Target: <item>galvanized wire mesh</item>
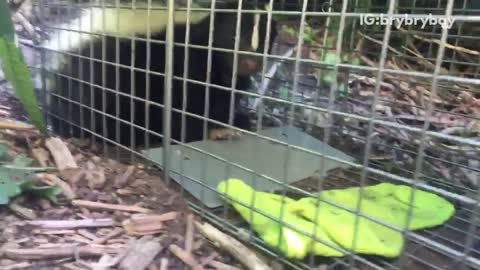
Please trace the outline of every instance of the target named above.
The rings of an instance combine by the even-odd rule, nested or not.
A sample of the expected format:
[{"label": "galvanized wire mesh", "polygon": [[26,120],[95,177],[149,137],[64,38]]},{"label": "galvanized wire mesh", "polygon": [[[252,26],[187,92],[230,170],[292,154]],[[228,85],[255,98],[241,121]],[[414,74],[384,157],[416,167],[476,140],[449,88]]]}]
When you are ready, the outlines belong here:
[{"label": "galvanized wire mesh", "polygon": [[[242,2],[235,9],[219,9],[223,1],[203,1],[202,7],[193,7],[192,1],[177,3],[176,12],[183,10],[189,19],[194,12],[208,12],[210,32],[207,45],[190,44],[190,19],[186,21],[186,36],[180,41],[168,34],[166,40],[151,40],[149,24],[145,36],[116,37],[115,56],[108,56],[104,45],[101,55],[80,55],[76,52],[54,52],[44,49],[42,56],[44,86],[48,78],[63,77],[69,80],[69,89],[43,88],[44,97],[57,102],[49,104],[50,108],[69,105],[70,114],[60,115],[47,111],[49,119],[61,120],[64,129],[80,128],[82,137],[90,137],[106,146],[115,145],[118,158],[120,149],[130,153],[132,158],[149,158],[136,148],[136,130],[142,130],[148,149],[152,136],[163,138],[165,180],[169,180],[171,151],[169,146],[171,141],[192,148],[185,140],[188,131],[182,128],[180,140],[173,140],[169,131],[162,134],[152,131],[150,126],[150,106],[181,113],[184,128],[187,101],[183,100],[181,109],[173,108],[171,102],[157,103],[149,100],[151,75],[165,77],[165,100],[171,100],[172,91],[186,91],[189,82],[203,85],[208,89],[214,87],[248,96],[244,105],[253,120],[253,130],[245,130],[234,127],[234,108],[230,106],[227,122],[218,124],[272,142],[270,138],[258,135],[257,131],[270,125],[294,125],[305,129],[309,134],[357,158],[357,162],[345,161],[314,150],[278,142],[285,146],[283,179],[268,179],[283,186],[282,196],[293,192],[305,196],[327,189],[366,185],[383,182],[399,183],[439,194],[455,204],[457,213],[450,221],[439,227],[418,232],[406,231],[384,224],[403,233],[408,240],[402,256],[394,260],[363,256],[347,251],[348,257],[332,259],[310,257],[303,261],[288,262],[259,239],[245,221],[231,218],[232,211],[227,204],[220,209],[207,209],[192,198],[192,208],[212,222],[235,234],[246,237],[259,247],[296,268],[314,268],[322,265],[328,269],[475,269],[480,267],[479,205],[480,165],[480,58],[479,36],[480,8],[475,1],[415,1],[255,1],[261,4],[270,4],[266,10],[242,10]],[[233,48],[214,48],[214,18],[218,12],[235,13],[261,13],[268,17],[267,22],[270,28],[272,20],[280,18],[295,31],[282,31],[272,49],[268,45],[259,52],[240,51],[241,21],[235,26],[235,44]],[[293,185],[287,184],[289,156],[294,149],[317,155],[319,177],[308,179]],[[264,60],[251,91],[236,91],[238,55],[255,55]],[[411,19],[452,18],[456,20],[451,29],[434,25],[405,25],[398,28],[394,25],[366,25],[365,17],[374,14],[387,19],[404,18],[406,12]],[[233,69],[230,87],[211,85],[212,54],[219,51],[233,54]],[[170,67],[180,60],[190,69],[194,67],[188,54],[191,47],[207,52],[209,61],[206,65],[206,81],[196,81],[188,76],[188,68],[181,74],[175,74]],[[80,72],[77,77],[52,72],[47,67],[50,53],[64,54],[68,59],[77,58]],[[136,54],[132,52],[130,65],[120,64],[121,44],[129,43],[133,50],[138,40],[145,40],[145,68],[134,67]],[[120,96],[128,98],[133,109],[135,102],[143,102],[145,109],[143,126],[121,118]],[[46,13],[54,8],[74,14],[82,5],[42,1],[41,12],[45,28],[57,31],[73,31],[59,28],[57,23],[49,21]],[[99,102],[92,94],[87,101],[71,87],[80,84],[103,91]],[[123,81],[117,74],[120,68],[131,69],[131,93],[120,93],[119,89]],[[97,71],[92,69],[88,75],[81,72],[84,64],[102,62],[101,85],[93,83]],[[137,97],[135,90],[135,72],[151,74],[145,77],[145,96]],[[325,172],[325,160],[334,160],[349,165],[350,169],[340,172]],[[149,48],[157,44],[166,44],[168,58],[152,59]],[[215,187],[184,175],[182,163],[176,174],[182,175],[182,182],[194,181],[206,190],[215,191]],[[120,144],[120,124],[130,125],[130,143]],[[169,31],[173,29],[174,0],[160,6],[168,12]],[[254,182],[261,178],[256,172],[242,167],[233,160],[221,160],[231,167],[244,169],[251,173]],[[211,120],[207,109],[196,117],[203,120],[203,138],[207,137],[207,122]],[[166,61],[164,73],[149,70],[151,61]],[[173,57],[173,48],[185,47],[185,57],[181,59]],[[107,113],[107,100],[113,96],[116,100],[115,112]],[[147,8],[147,17],[152,7],[128,1],[126,8]],[[116,140],[108,139],[109,122],[115,122]],[[82,107],[77,123],[72,117],[72,106]],[[107,78],[105,70],[107,65],[115,65],[116,73]],[[362,213],[357,209],[345,209],[370,220],[379,221]],[[183,81],[183,89],[171,88],[174,80]],[[171,126],[171,114],[164,114],[164,126]],[[219,158],[204,150],[194,149],[211,158]],[[359,58],[358,64],[346,59],[346,55]],[[99,118],[103,127],[101,134],[96,132]],[[87,4],[106,8],[106,2]],[[88,125],[81,126],[86,117],[93,120]],[[120,9],[124,2],[116,1],[113,6]],[[263,43],[269,44],[271,36],[268,32]],[[138,112],[130,109],[130,120]],[[103,44],[108,35],[100,35]],[[325,59],[327,52],[334,62]],[[58,40],[60,45],[70,40]],[[229,102],[234,105],[236,95]]]}]

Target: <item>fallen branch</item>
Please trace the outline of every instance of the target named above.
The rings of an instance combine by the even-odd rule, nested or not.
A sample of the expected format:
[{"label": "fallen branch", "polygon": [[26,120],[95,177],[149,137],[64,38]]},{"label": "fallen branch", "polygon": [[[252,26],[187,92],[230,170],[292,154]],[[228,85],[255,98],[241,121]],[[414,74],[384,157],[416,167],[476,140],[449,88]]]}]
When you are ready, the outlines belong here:
[{"label": "fallen branch", "polygon": [[228,252],[249,269],[259,270],[263,269],[268,270],[272,269],[260,259],[259,259],[257,255],[240,242],[234,238],[220,231],[211,225],[207,223],[202,224],[196,221],[195,224],[200,233],[210,240],[219,244],[220,247]]},{"label": "fallen branch", "polygon": [[90,201],[82,200],[73,200],[72,204],[79,207],[83,207],[91,209],[97,209],[106,210],[119,211],[130,212],[147,213],[151,211],[150,209],[149,209],[137,206],[118,205],[114,204],[103,203]]}]

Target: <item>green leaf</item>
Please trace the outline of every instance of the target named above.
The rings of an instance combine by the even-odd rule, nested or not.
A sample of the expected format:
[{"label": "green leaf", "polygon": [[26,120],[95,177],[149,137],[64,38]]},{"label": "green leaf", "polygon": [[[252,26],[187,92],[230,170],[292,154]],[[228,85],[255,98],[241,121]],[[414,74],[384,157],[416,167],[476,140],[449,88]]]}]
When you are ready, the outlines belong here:
[{"label": "green leaf", "polygon": [[45,170],[45,168],[27,168],[17,167],[9,165],[0,166],[0,205],[4,205],[8,203],[10,198],[14,197],[20,194],[23,190],[21,185],[26,182],[32,182],[34,179],[34,173]]},{"label": "green leaf", "polygon": [[37,100],[33,90],[33,83],[31,74],[22,58],[20,50],[16,47],[14,42],[8,40],[4,37],[0,37],[0,58],[2,61],[4,74],[6,79],[11,82],[16,92],[16,94],[27,112],[31,123],[44,133],[46,132],[46,128],[42,114],[38,106]]}]

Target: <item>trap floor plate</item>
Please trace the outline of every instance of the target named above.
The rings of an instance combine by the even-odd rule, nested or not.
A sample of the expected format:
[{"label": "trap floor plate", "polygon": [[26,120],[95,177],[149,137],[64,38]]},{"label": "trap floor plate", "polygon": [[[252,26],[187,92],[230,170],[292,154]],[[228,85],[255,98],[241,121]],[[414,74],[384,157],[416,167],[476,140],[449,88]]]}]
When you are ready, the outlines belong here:
[{"label": "trap floor plate", "polygon": [[[229,141],[204,141],[189,143],[190,146],[200,149],[200,151],[194,149],[179,145],[171,145],[171,178],[180,184],[190,193],[210,208],[217,207],[223,205],[222,200],[214,190],[220,182],[228,178],[238,178],[253,186],[256,190],[271,192],[282,189],[281,185],[271,180],[272,178],[282,183],[292,183],[312,176],[321,169],[321,157],[310,153],[292,148],[289,151],[287,146],[269,141],[255,136],[244,134],[240,139]],[[338,150],[293,127],[282,127],[263,130],[258,134],[280,141],[342,160],[353,162],[353,158]],[[143,151],[147,157],[163,166],[162,155],[162,148],[155,148]],[[324,171],[349,166],[336,161],[324,159]],[[210,153],[213,157],[199,151]],[[234,164],[229,164],[223,160]]]}]

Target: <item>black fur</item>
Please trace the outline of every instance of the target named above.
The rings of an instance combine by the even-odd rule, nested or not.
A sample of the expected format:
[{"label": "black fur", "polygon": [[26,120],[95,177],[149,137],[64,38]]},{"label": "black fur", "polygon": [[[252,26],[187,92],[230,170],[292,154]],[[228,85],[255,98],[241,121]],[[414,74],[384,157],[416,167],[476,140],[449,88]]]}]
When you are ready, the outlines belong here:
[{"label": "black fur", "polygon": [[[66,98],[83,104],[83,119],[80,119],[80,106],[64,99],[53,96],[50,108],[54,115],[58,115],[74,125],[65,124],[61,119],[53,119],[52,126],[55,132],[78,137],[81,133],[78,125],[94,132],[101,136],[106,135],[111,140],[116,141],[119,135],[121,144],[131,146],[131,140],[137,146],[144,144],[145,131],[135,127],[134,138],[131,138],[131,124],[115,120],[116,110],[116,78],[118,77],[118,93],[131,94],[131,56],[132,48],[130,39],[120,40],[119,47],[119,62],[116,58],[116,43],[114,37],[105,37],[105,59],[108,63],[90,60],[90,51],[95,59],[102,60],[102,44],[101,39],[82,49],[79,54],[86,58],[69,56],[69,66],[61,72],[75,79],[56,76],[55,93]],[[140,127],[146,127],[145,115],[146,83],[146,73],[142,71],[134,71],[134,84],[135,98],[119,95],[119,118],[130,123],[132,108],[135,113],[134,124]],[[214,47],[220,48],[233,49],[237,15],[233,13],[215,13]],[[230,87],[233,67],[233,54],[212,50],[211,84]],[[210,118],[228,124],[231,92],[210,86]],[[206,83],[207,59],[207,49],[189,48],[189,79]],[[200,116],[204,116],[206,86],[190,81],[187,85],[187,112]],[[150,42],[150,72],[164,73],[165,47],[162,43]],[[209,25],[210,18],[190,27],[190,44],[207,46],[208,42]],[[186,115],[186,142],[201,140],[203,135],[203,120]],[[150,101],[163,105],[164,85],[163,76],[150,73]],[[241,31],[240,50],[249,50],[253,25],[253,14],[243,13]],[[162,134],[163,109],[151,103],[150,112],[149,130]],[[135,68],[146,69],[147,49],[147,42],[136,40],[135,45]],[[183,80],[174,78],[172,93],[172,107],[181,110],[183,98]],[[174,76],[183,77],[184,69],[184,45],[174,47]],[[181,113],[172,111],[171,132],[173,140],[181,141]],[[263,53],[267,22],[267,16],[262,14],[260,22],[260,45],[257,52]],[[249,74],[238,75],[236,89],[247,90],[250,83]],[[236,126],[245,129],[249,129],[247,116],[236,113],[234,122]],[[185,40],[185,26],[177,25],[175,29],[175,41],[181,43]],[[165,33],[151,35],[151,40],[165,40]],[[238,54],[239,71],[242,69],[243,60],[250,56]],[[103,113],[92,112],[92,108],[106,114],[106,130],[103,130]],[[276,35],[276,26],[272,20],[271,43]],[[161,138],[157,136],[149,136],[150,143],[161,142]],[[257,56],[254,60],[261,69],[262,58]],[[120,125],[120,134],[116,132],[117,121]],[[93,66],[93,78],[89,76]],[[209,123],[209,129],[217,126]],[[240,97],[235,95],[237,105]],[[101,101],[104,100],[105,111]],[[102,86],[110,90],[102,90]],[[122,65],[117,68],[115,63]],[[94,103],[90,102],[93,95]]]}]

